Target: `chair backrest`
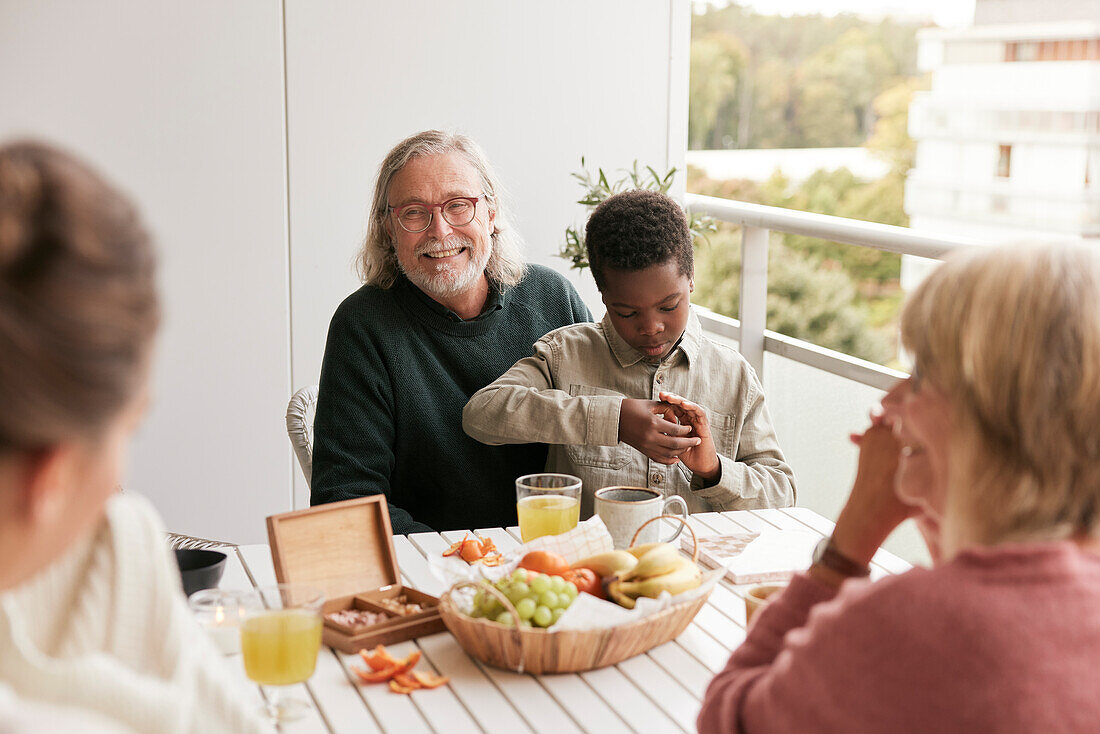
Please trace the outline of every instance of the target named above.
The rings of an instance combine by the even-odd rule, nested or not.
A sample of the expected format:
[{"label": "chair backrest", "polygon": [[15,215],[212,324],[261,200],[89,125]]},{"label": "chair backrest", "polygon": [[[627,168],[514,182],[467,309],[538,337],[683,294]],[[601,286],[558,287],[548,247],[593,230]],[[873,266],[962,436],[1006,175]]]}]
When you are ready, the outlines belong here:
[{"label": "chair backrest", "polygon": [[311,486],[313,443],[313,431],[318,390],[318,385],[313,385],[298,390],[289,401],[286,413],[287,432],[305,478],[307,487]]}]

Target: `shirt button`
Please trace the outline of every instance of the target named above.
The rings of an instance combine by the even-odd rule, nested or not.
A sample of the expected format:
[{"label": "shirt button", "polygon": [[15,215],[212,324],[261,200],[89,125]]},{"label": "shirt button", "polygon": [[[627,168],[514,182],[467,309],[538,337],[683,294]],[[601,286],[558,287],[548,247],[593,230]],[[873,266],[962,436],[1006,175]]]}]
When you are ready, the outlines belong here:
[{"label": "shirt button", "polygon": [[664,376],[662,374],[658,374],[656,377],[656,382],[659,384],[663,384],[664,380]]},{"label": "shirt button", "polygon": [[663,480],[663,474],[654,472],[651,476],[652,483],[656,485],[660,485]]}]

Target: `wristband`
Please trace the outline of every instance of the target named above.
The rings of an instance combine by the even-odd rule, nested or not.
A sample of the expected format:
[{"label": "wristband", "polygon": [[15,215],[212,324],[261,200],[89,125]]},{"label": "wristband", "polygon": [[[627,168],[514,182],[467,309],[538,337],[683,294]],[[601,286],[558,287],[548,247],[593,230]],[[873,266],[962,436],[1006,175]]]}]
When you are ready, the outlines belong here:
[{"label": "wristband", "polygon": [[866,577],[870,575],[870,569],[868,565],[861,564],[846,556],[837,549],[831,537],[826,537],[819,542],[813,551],[812,563],[828,569],[846,577]]}]

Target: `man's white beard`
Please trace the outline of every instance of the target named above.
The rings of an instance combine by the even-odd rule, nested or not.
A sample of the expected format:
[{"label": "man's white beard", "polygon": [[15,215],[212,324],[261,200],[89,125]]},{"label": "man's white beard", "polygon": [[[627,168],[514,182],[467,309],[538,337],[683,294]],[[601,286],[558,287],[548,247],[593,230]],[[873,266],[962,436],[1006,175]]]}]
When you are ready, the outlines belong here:
[{"label": "man's white beard", "polygon": [[[471,238],[459,235],[452,235],[441,241],[430,241],[417,248],[415,255],[416,266],[410,270],[398,259],[399,266],[412,283],[431,296],[446,298],[462,293],[474,284],[484,272],[491,255],[491,244],[479,251]],[[460,269],[450,262],[433,265],[431,260],[421,260],[421,255],[432,252],[448,250],[465,246],[468,258],[466,267]]]}]

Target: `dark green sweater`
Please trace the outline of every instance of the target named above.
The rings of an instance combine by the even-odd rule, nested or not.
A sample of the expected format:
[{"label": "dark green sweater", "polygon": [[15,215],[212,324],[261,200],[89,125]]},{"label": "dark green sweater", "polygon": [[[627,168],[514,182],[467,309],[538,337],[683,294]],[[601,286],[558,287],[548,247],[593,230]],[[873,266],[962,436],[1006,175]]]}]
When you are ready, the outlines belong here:
[{"label": "dark green sweater", "polygon": [[463,321],[401,277],[390,290],[365,285],[342,302],[331,321],[321,374],[315,422],[311,505],[382,493],[388,499],[393,533],[510,526],[516,523],[514,481],[518,476],[543,470],[547,448],[539,443],[489,447],[467,436],[462,429],[462,410],[469,398],[531,352],[533,343],[546,333],[561,326],[591,320],[590,313],[571,284],[549,268],[531,265],[522,281],[502,295],[492,287],[484,312],[474,320]]}]

